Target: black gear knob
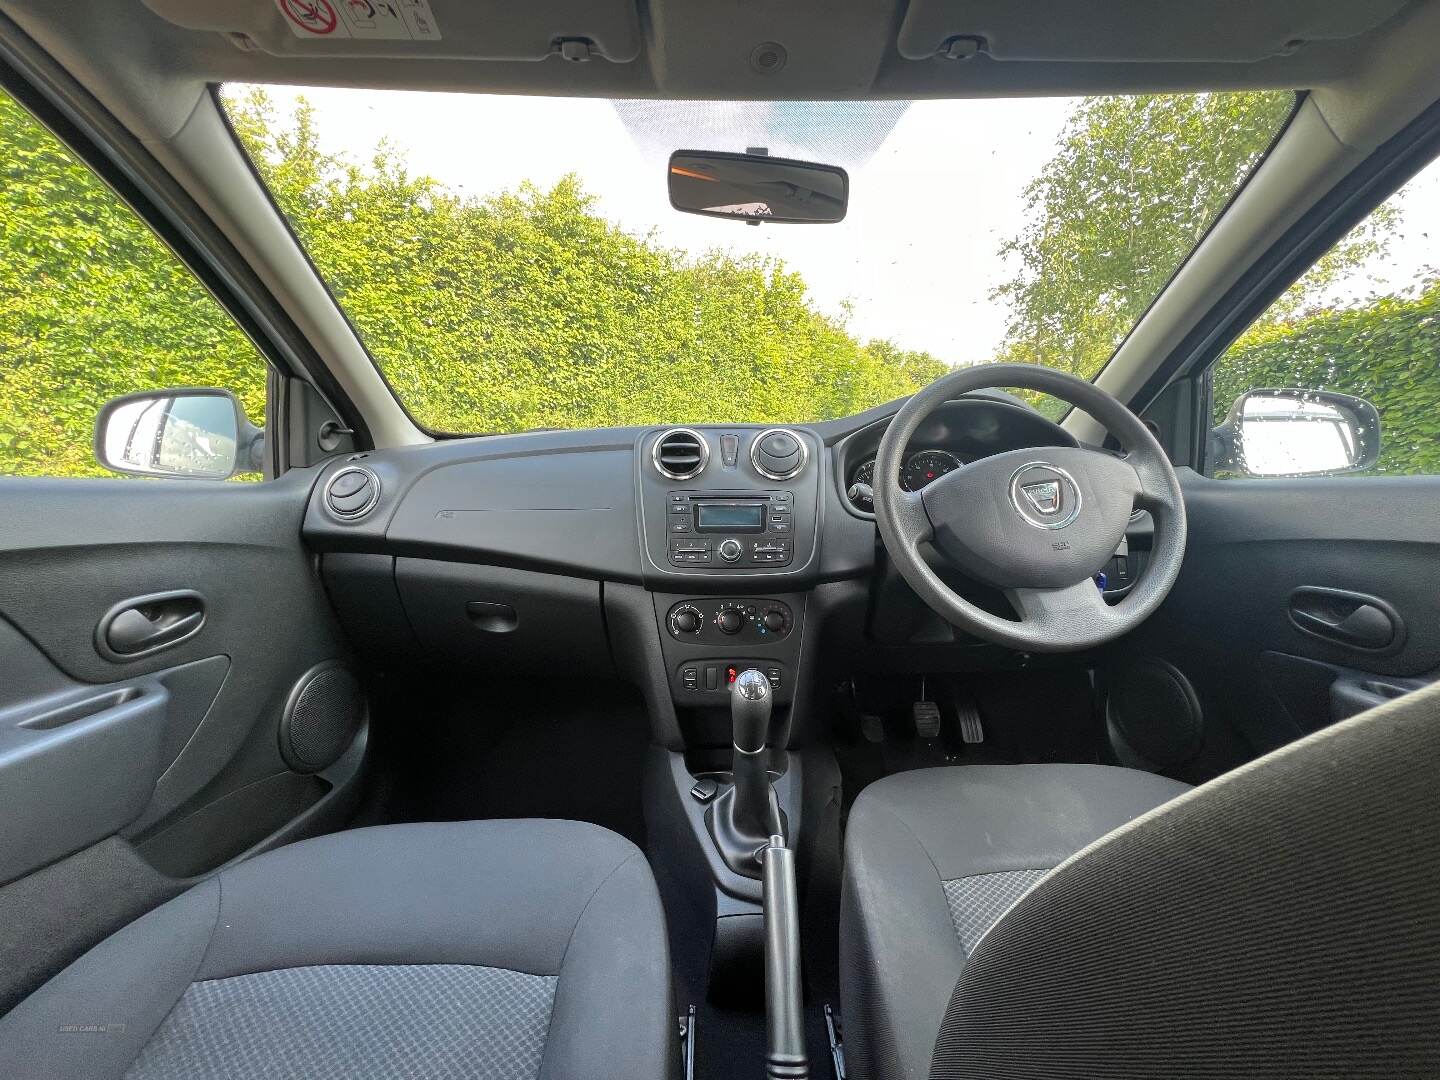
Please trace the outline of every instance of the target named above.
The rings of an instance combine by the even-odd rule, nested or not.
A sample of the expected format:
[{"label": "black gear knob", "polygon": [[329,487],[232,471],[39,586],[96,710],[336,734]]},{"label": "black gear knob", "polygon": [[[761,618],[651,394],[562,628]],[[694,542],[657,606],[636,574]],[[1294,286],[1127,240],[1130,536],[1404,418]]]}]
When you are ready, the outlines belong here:
[{"label": "black gear knob", "polygon": [[769,680],[761,671],[751,668],[740,673],[734,681],[731,692],[733,742],[736,749],[748,754],[753,754],[763,750],[766,744],[773,703]]}]

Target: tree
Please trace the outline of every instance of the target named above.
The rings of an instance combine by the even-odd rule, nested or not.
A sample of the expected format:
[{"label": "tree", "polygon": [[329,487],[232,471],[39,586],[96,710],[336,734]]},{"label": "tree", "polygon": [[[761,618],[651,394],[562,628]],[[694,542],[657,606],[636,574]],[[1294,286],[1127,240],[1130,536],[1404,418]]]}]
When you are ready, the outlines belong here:
[{"label": "tree", "polygon": [[1023,192],[1029,220],[1020,234],[1001,245],[1000,253],[1015,267],[1010,278],[993,291],[992,298],[1010,306],[1011,313],[1000,358],[1057,367],[1091,379],[1228,201],[1280,127],[1294,100],[1289,93],[1256,92],[1089,98],[1077,106],[1064,127],[1057,152]]},{"label": "tree", "polygon": [[[1031,219],[1022,232],[1002,245],[1001,254],[1013,260],[1014,272],[992,295],[1012,307],[1002,359],[1047,364],[1092,379],[1170,276],[1201,238],[1279,129],[1293,100],[1287,93],[1239,93],[1088,99],[1067,120],[1056,154],[1024,192]],[[1214,367],[1214,419],[1218,424],[1238,395],[1255,387],[1333,389],[1366,397],[1380,409],[1384,431],[1378,472],[1440,472],[1440,367],[1440,286],[1433,272],[1410,288],[1391,295],[1341,294],[1355,271],[1386,254],[1401,222],[1393,201],[1374,210],[1252,324]]]}]

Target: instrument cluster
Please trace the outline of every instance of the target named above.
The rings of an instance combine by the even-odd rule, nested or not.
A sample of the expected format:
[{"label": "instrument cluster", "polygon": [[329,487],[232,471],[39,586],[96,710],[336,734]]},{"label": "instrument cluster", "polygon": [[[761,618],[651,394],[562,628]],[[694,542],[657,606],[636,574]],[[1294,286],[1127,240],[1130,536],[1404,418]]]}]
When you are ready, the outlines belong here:
[{"label": "instrument cluster", "polygon": [[[942,476],[961,467],[964,463],[959,456],[950,451],[938,448],[926,448],[913,453],[906,459],[898,478],[901,487],[909,492],[919,491]],[[875,458],[871,457],[857,465],[849,479],[847,495],[856,508],[872,513]]]}]

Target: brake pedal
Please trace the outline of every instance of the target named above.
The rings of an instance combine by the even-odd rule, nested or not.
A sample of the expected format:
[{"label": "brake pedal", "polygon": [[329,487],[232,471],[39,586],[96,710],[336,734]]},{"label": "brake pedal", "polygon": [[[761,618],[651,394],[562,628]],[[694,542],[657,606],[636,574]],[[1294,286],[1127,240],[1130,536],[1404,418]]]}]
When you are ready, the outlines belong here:
[{"label": "brake pedal", "polygon": [[956,703],[957,718],[959,722],[962,740],[966,744],[980,744],[984,742],[984,730],[978,708],[973,701],[962,701]]},{"label": "brake pedal", "polygon": [[942,721],[940,710],[936,703],[929,701],[916,701],[913,706],[912,715],[917,736],[923,739],[933,739],[939,737]]},{"label": "brake pedal", "polygon": [[912,708],[912,716],[916,733],[919,738],[929,740],[939,737],[942,721],[941,713],[937,703],[925,699],[925,682],[922,678],[921,687],[921,700],[916,701]]}]

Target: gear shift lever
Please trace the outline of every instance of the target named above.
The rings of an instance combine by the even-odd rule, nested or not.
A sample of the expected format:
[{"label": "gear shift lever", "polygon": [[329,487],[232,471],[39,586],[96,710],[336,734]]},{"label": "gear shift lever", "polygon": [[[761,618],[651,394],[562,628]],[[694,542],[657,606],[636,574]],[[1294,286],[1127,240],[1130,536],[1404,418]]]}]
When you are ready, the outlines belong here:
[{"label": "gear shift lever", "polygon": [[753,668],[741,672],[732,686],[731,703],[733,741],[732,766],[734,786],[732,818],[738,830],[748,836],[759,836],[762,847],[772,833],[770,817],[770,786],[765,752],[772,707],[771,686],[763,673]]},{"label": "gear shift lever", "polygon": [[771,835],[783,832],[783,824],[768,774],[766,744],[773,702],[769,680],[757,669],[747,669],[739,674],[731,688],[733,785],[716,800],[707,819],[712,836],[723,859],[735,872],[754,878],[762,877],[758,852],[768,844]]}]

